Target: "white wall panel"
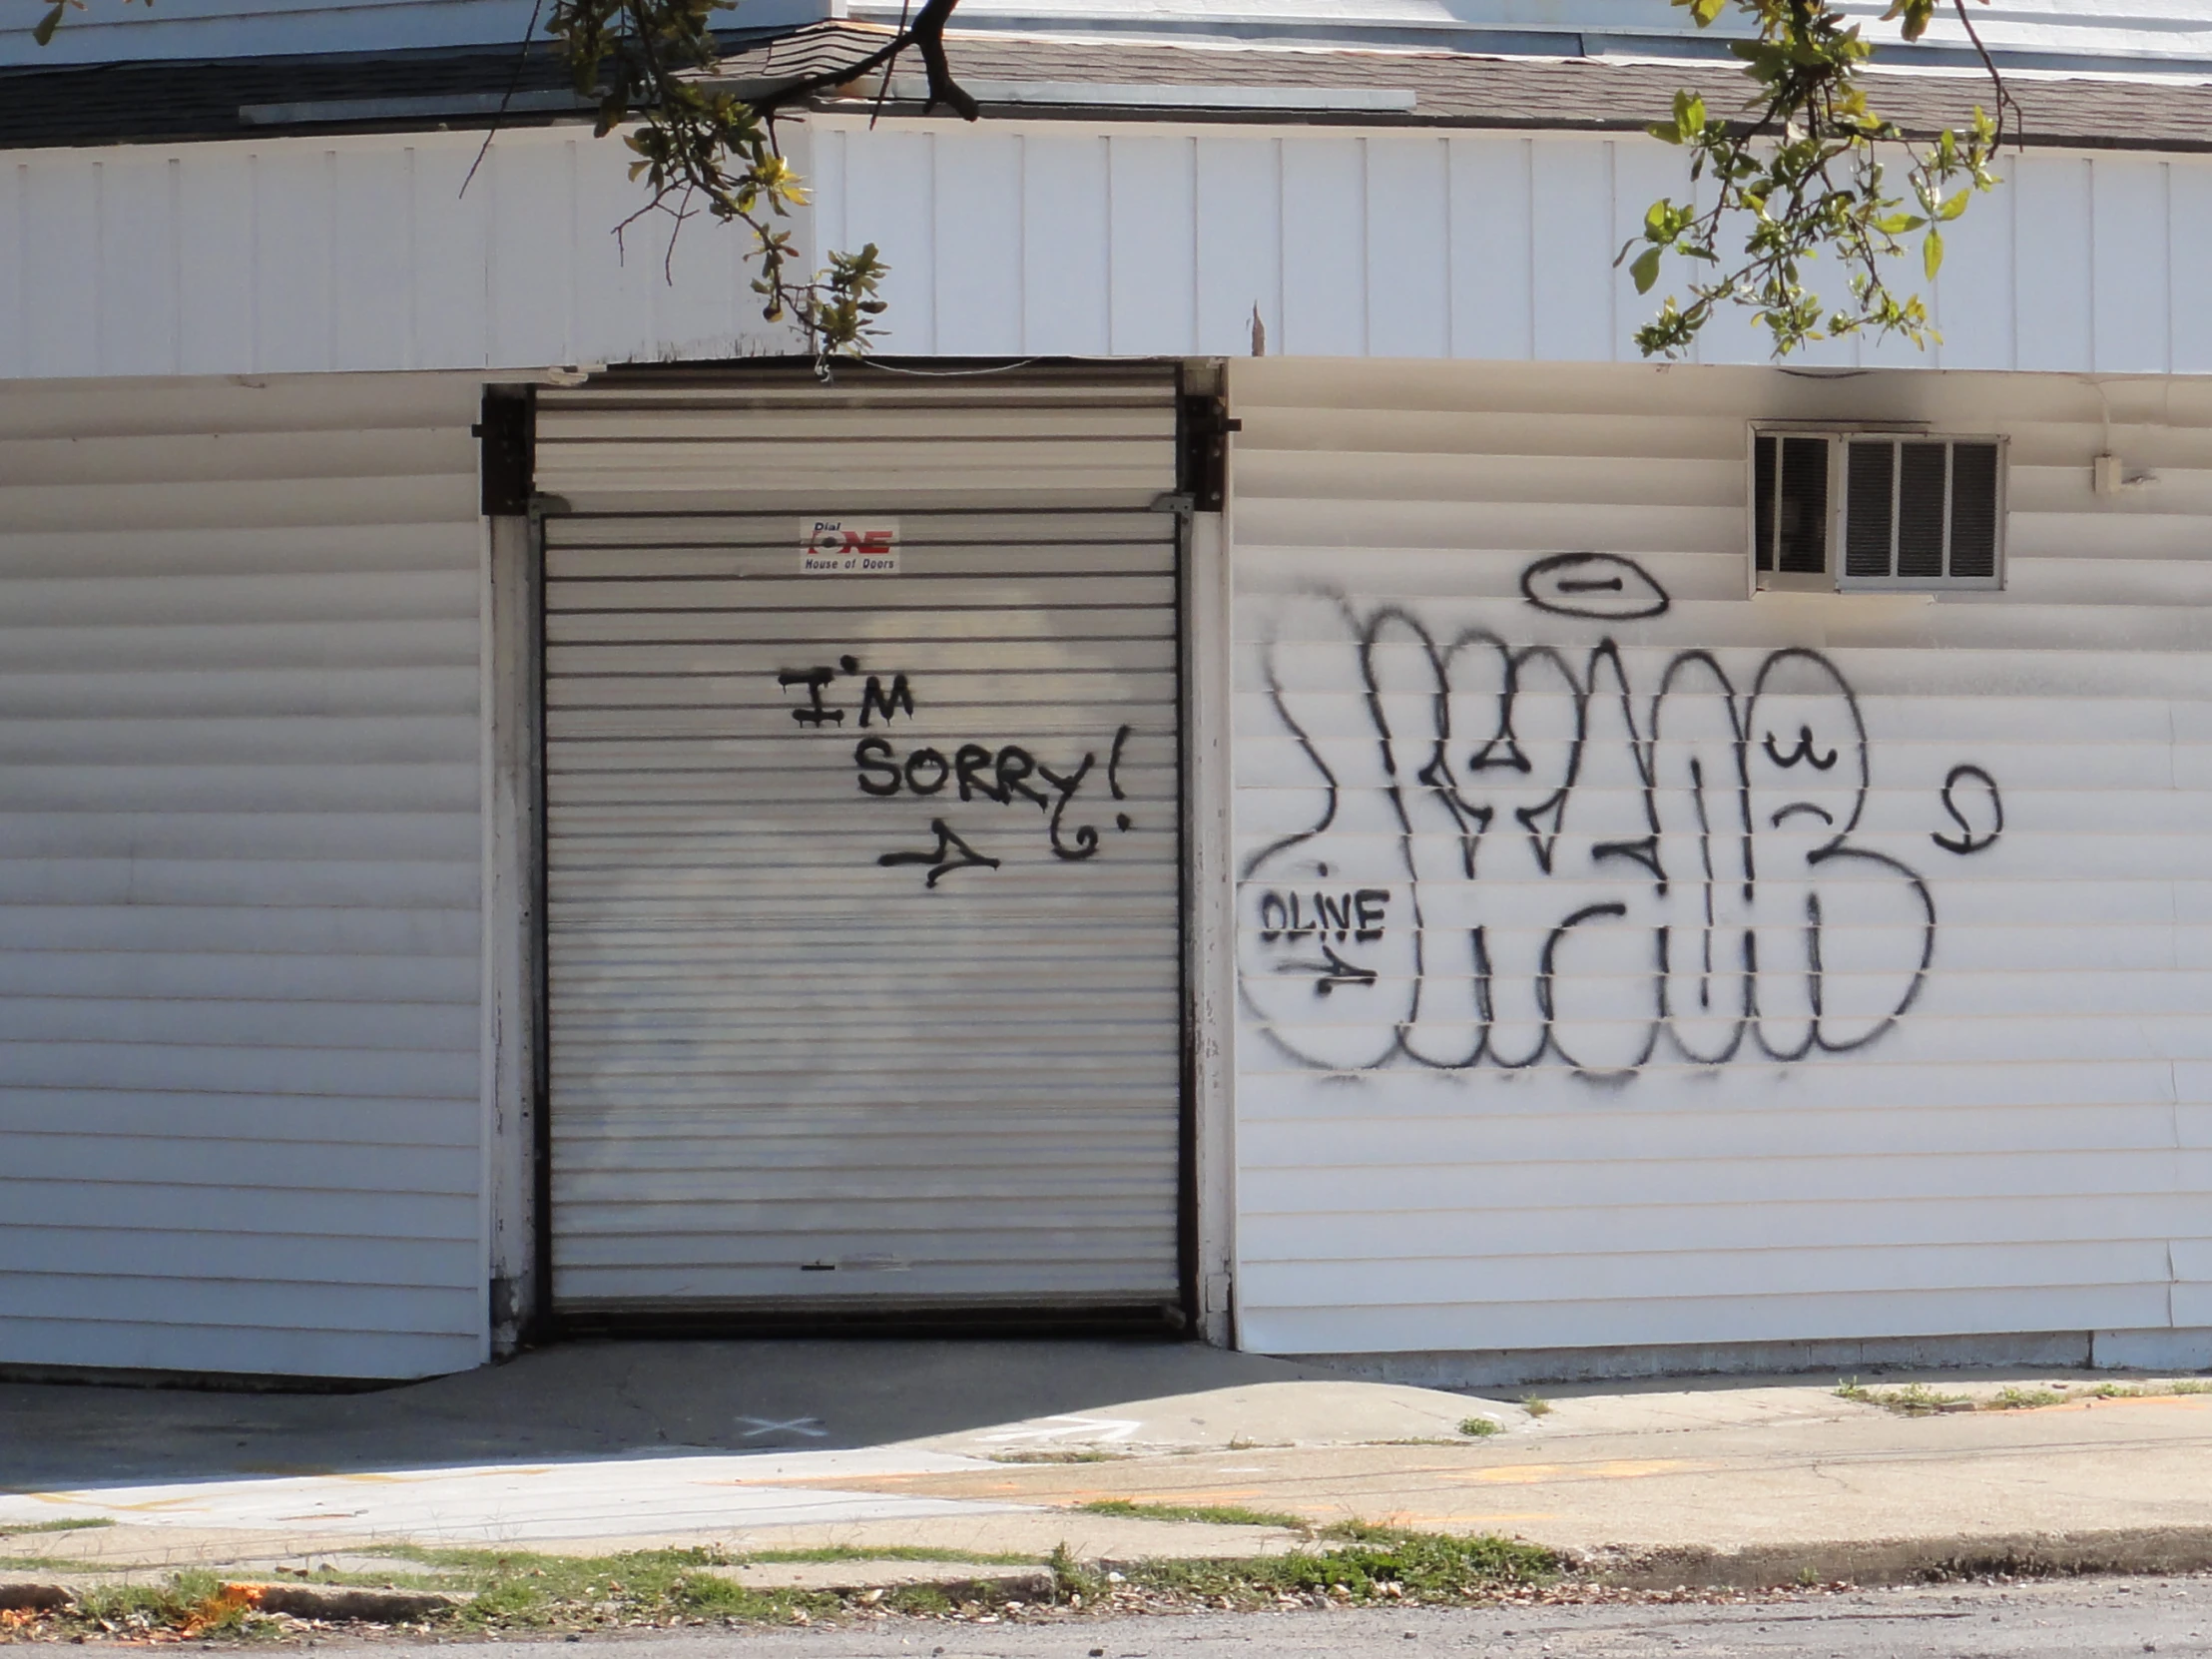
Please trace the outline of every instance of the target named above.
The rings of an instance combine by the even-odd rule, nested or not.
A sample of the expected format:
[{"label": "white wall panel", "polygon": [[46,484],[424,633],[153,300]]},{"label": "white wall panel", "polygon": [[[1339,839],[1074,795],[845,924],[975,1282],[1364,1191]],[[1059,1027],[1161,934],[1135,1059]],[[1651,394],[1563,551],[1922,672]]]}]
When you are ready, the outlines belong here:
[{"label": "white wall panel", "polygon": [[[173,282],[180,339],[176,370],[185,374],[236,372],[254,362],[253,334],[256,310],[254,170],[242,165],[222,167],[194,166],[186,155],[173,155],[168,159],[176,169],[177,231]],[[403,337],[386,344],[404,363],[408,345]]]},{"label": "white wall panel", "polygon": [[2190,275],[2212,270],[2212,168],[2177,162],[2168,166],[2169,308],[2172,329],[2171,366],[2174,373],[2212,373],[2212,303],[2208,303],[2202,281]]},{"label": "white wall panel", "polygon": [[[1024,350],[1041,353],[1076,354],[1105,350],[1110,337],[1112,247],[1109,177],[1109,143],[1103,135],[1073,131],[1028,131],[1023,138],[1023,213],[1019,261],[1023,274]],[[862,239],[845,208],[847,247]],[[824,143],[853,141],[849,131],[824,135]]]},{"label": "white wall panel", "polygon": [[317,145],[303,144],[277,148],[252,158],[256,207],[253,228],[255,322],[254,367],[328,370],[333,366],[335,335],[340,324],[336,304],[335,224],[341,210],[335,194],[334,152]]},{"label": "white wall panel", "polygon": [[1531,140],[1467,136],[1445,141],[1450,191],[1447,207],[1449,278],[1447,323],[1453,356],[1472,358],[1522,359],[1532,352],[1533,276],[1531,227]]},{"label": "white wall panel", "polygon": [[[787,147],[817,198],[792,224],[803,250],[876,245],[888,265],[886,350],[1125,355],[1249,352],[1256,303],[1271,355],[1635,361],[1634,332],[1677,278],[1644,297],[1611,262],[1657,196],[1684,194],[1680,157],[1648,141],[1118,124],[1088,131],[1065,123],[857,122],[841,117],[787,124]],[[795,335],[760,318],[746,234],[698,218],[670,245],[668,217],[651,214],[614,234],[643,204],[620,145],[565,128],[503,133],[464,192],[479,140],[452,133],[21,153],[0,174],[0,375],[20,377],[420,368],[529,369],[570,362],[713,359],[792,350]],[[1944,343],[1925,359],[1896,343],[1829,342],[1802,363],[2136,372],[2212,372],[2212,329],[2198,300],[2212,160],[2039,154],[2007,159],[2008,183],[1954,226],[1936,303]],[[1721,316],[1699,345],[1705,361],[1764,361],[1766,336],[1744,317]]]},{"label": "white wall panel", "polygon": [[[1015,251],[1021,250],[1022,154],[1018,136],[986,135],[995,142],[981,143],[957,166],[935,179],[936,224],[932,230],[935,246],[988,248]],[[943,286],[938,303],[938,344],[941,352],[960,355],[1014,355],[1021,351],[1022,261],[1015,259],[975,263],[962,273],[963,280]]]},{"label": "white wall panel", "polygon": [[1356,356],[1366,354],[1369,305],[1366,282],[1368,227],[1367,175],[1361,139],[1331,136],[1287,138],[1282,142],[1284,317],[1281,345],[1270,347],[1275,354],[1301,356]]},{"label": "white wall panel", "polygon": [[1617,250],[1612,237],[1614,218],[1611,144],[1541,144],[1532,147],[1532,268],[1534,272],[1534,356],[1551,361],[1603,360],[1614,355],[1612,260]]},{"label": "white wall panel", "polygon": [[1228,137],[1196,146],[1196,196],[1198,350],[1211,354],[1244,356],[1254,350],[1253,318],[1260,320],[1265,348],[1279,350],[1283,334],[1283,193],[1280,143],[1272,137]]},{"label": "white wall panel", "polygon": [[2159,159],[2123,155],[2098,159],[2092,170],[2091,291],[2093,306],[2093,360],[2103,371],[2157,374],[2172,369],[2171,268],[2169,254],[2168,165]]},{"label": "white wall panel", "polygon": [[2094,282],[2096,222],[2093,209],[2092,163],[2083,158],[2024,154],[2012,160],[2009,187],[2014,191],[2014,366],[2026,369],[2083,372],[2096,367],[2094,330],[2096,311]]},{"label": "white wall panel", "polygon": [[[2198,483],[2212,457],[2212,388],[2202,383],[1875,373],[1829,380],[1756,369],[1236,363],[1232,737],[1242,1007],[1237,1043],[1239,1326],[1245,1344],[1278,1353],[1603,1346],[2201,1326],[2212,1180],[2212,888],[2201,877],[2212,738],[2212,505]],[[2012,435],[2016,465],[2007,592],[1953,597],[1745,594],[1745,422],[1888,417]],[[1715,914],[1735,904],[1759,941],[1759,1026],[1729,1052],[1731,1018],[1698,1012],[1698,984],[1740,1010],[1746,976],[1701,911],[1700,834],[1683,813],[1692,750],[1734,769],[1738,723],[1764,719],[1748,694],[1775,653],[1815,653],[1835,676],[1782,723],[1866,756],[1867,786],[1836,805],[1856,857],[1776,900],[1788,858],[1756,828],[1750,874],[1714,875]],[[1669,596],[1661,615],[1612,618],[1541,611],[1521,595],[1532,561],[1568,549],[1617,555]],[[1795,1057],[1774,1012],[1774,954],[1803,932],[1809,894],[1821,900],[1822,1027],[1838,1044]],[[1366,891],[1376,924],[1295,947],[1268,941],[1292,892],[1349,904]],[[1965,764],[1995,780],[2004,822],[1988,843],[1953,851],[1944,792]],[[2089,461],[2107,439],[2169,470],[2174,488],[2113,501],[2088,493]],[[1511,732],[1526,771],[1470,768],[1500,716],[1495,640],[1520,653]],[[1429,782],[1444,720],[1443,757],[1491,815],[1470,832]],[[1657,698],[1672,672],[1694,687],[1710,661],[1729,677],[1734,699]],[[1666,885],[1620,850],[1650,836]],[[1723,943],[1709,970],[1675,946],[1707,935]],[[1565,795],[1552,775],[1573,727],[1580,747]]]},{"label": "white wall panel", "polygon": [[1942,337],[1933,354],[1936,367],[2013,367],[2014,320],[2015,225],[2019,196],[2011,187],[2014,168],[2004,168],[2005,185],[1973,202],[1960,220],[1944,230],[1945,256],[1934,286],[1930,308]]},{"label": "white wall panel", "polygon": [[[1194,142],[1186,138],[1134,135],[1117,140],[1109,149],[1111,351],[1119,355],[1179,355],[1196,348],[1196,190]],[[958,168],[972,146],[962,144],[946,164]]]},{"label": "white wall panel", "polygon": [[[178,291],[166,275],[177,267],[179,232],[172,165],[168,158],[119,150],[106,154],[99,164],[98,231],[100,258],[93,269],[102,323],[100,350],[103,365],[166,362],[173,373],[179,364]],[[164,257],[152,260],[107,258],[106,250],[135,243],[160,250]]]},{"label": "white wall panel", "polygon": [[847,195],[841,210],[848,244],[877,243],[890,269],[881,288],[889,304],[881,337],[887,350],[925,353],[935,350],[935,300],[939,272],[934,237],[934,150],[942,135],[931,131],[881,130],[862,143],[856,134],[846,134],[844,176]]},{"label": "white wall panel", "polygon": [[[239,383],[175,380],[57,388],[0,386],[0,1363],[338,1376],[409,1377],[478,1364],[486,1350],[481,1205],[478,622],[473,379],[384,376]],[[311,303],[292,313],[306,350],[328,317]],[[168,162],[129,173],[157,204]]]},{"label": "white wall panel", "polygon": [[1450,218],[1448,194],[1448,147],[1431,137],[1405,138],[1379,136],[1366,141],[1367,348],[1373,356],[1441,358],[1450,356]]},{"label": "white wall panel", "polygon": [[84,152],[58,154],[48,165],[19,168],[21,203],[22,317],[18,334],[21,368],[0,365],[0,375],[14,372],[36,377],[100,372],[100,281],[86,279],[86,274],[99,272],[103,256],[128,257],[125,248],[103,249],[99,235],[101,170]]}]

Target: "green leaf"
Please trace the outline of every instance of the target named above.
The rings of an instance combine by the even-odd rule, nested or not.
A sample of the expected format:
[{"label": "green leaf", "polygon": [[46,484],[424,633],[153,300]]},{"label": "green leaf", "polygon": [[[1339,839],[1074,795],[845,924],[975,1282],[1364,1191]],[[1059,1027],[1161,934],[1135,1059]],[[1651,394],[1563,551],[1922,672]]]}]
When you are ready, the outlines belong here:
[{"label": "green leaf", "polygon": [[1940,233],[1931,228],[1924,243],[1924,268],[1927,277],[1932,280],[1936,276],[1943,258],[1943,245]]},{"label": "green leaf", "polygon": [[35,43],[42,47],[48,45],[66,13],[69,0],[58,0],[34,27],[33,36]]},{"label": "green leaf", "polygon": [[1656,282],[1659,275],[1663,250],[1657,247],[1647,249],[1631,266],[1631,275],[1639,293],[1648,293]]},{"label": "green leaf", "polygon": [[1682,132],[1675,123],[1649,125],[1646,129],[1648,136],[1671,145],[1679,145],[1684,141]]},{"label": "green leaf", "polygon": [[1937,218],[1944,223],[1955,221],[1965,212],[1970,202],[1970,192],[1961,191],[1943,203]]}]

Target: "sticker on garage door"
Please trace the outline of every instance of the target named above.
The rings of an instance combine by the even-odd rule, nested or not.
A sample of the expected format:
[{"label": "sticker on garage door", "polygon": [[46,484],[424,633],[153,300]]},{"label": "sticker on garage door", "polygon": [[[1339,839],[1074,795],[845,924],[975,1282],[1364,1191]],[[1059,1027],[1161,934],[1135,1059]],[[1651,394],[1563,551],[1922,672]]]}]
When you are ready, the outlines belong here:
[{"label": "sticker on garage door", "polygon": [[801,573],[811,575],[891,575],[899,572],[899,525],[896,519],[851,520],[836,518],[813,518],[801,520]]}]

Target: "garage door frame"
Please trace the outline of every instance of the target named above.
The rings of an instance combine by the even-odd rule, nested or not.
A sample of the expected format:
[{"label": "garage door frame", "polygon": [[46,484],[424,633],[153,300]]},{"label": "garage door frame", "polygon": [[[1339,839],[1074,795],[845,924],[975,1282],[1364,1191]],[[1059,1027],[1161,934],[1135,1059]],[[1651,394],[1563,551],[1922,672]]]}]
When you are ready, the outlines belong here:
[{"label": "garage door frame", "polygon": [[[959,1310],[898,1312],[827,1309],[813,1304],[791,1310],[564,1312],[554,1305],[554,1243],[549,854],[546,518],[559,515],[567,503],[533,493],[529,521],[529,656],[516,689],[529,699],[534,756],[529,832],[533,898],[529,920],[532,997],[532,1233],[535,1267],[529,1337],[539,1341],[610,1330],[642,1334],[817,1330],[1032,1333],[1149,1329],[1166,1335],[1197,1330],[1202,1303],[1198,1056],[1195,1024],[1191,871],[1194,747],[1191,696],[1192,494],[1204,456],[1194,456],[1194,406],[1202,423],[1215,398],[1189,394],[1193,377],[1183,364],[1153,363],[964,362],[887,360],[882,367],[942,373],[955,369],[1015,373],[1026,368],[1095,376],[1103,384],[1173,369],[1178,464],[1175,495],[1163,498],[1158,510],[1172,514],[1174,637],[1172,684],[1177,723],[1176,882],[1176,1005],[1175,1302],[1142,1311]],[[677,383],[788,383],[812,362],[704,371],[697,366],[619,371],[642,388]]]}]

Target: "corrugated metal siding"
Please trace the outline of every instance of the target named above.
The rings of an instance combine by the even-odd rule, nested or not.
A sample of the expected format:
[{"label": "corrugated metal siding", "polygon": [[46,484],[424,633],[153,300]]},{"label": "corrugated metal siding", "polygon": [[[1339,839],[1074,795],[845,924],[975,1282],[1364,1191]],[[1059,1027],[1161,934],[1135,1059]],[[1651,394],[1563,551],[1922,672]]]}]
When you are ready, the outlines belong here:
[{"label": "corrugated metal siding", "polygon": [[[1648,140],[1033,123],[862,123],[820,117],[787,128],[789,153],[815,186],[817,208],[794,219],[799,243],[835,250],[874,241],[890,264],[885,348],[919,354],[1249,355],[1256,308],[1270,355],[1638,361],[1632,333],[1653,306],[1612,264],[1654,198],[1682,190],[1677,154]],[[496,367],[728,358],[790,348],[790,335],[761,322],[741,235],[697,222],[677,242],[667,280],[662,236],[649,222],[631,229],[627,259],[611,233],[640,203],[619,145],[554,128],[502,134],[466,194],[459,189],[481,141],[461,133],[15,153],[0,161],[0,377]],[[2212,373],[2212,309],[2190,299],[2212,259],[2212,159],[2039,153],[2005,159],[2006,186],[1946,232],[1949,252],[1933,299],[1945,341],[1931,353],[1847,343],[1815,350],[1809,363]],[[1712,361],[1765,361],[1751,325],[1723,318],[1701,347]]]},{"label": "corrugated metal siding", "polygon": [[[547,521],[549,951],[555,1297],[564,1310],[711,1309],[786,1304],[1126,1306],[1175,1300],[1180,1092],[1177,519],[1149,505],[1175,482],[1173,377],[1156,371],[1120,379],[858,380],[851,388],[589,390],[541,402],[539,481],[579,511]],[[802,517],[897,518],[897,575],[801,576]]]},{"label": "corrugated metal siding", "polygon": [[[2059,377],[1868,376],[1832,381],[1737,369],[1235,366],[1236,814],[1244,1019],[1238,1045],[1239,1318],[1245,1343],[1272,1352],[1497,1349],[2212,1325],[2212,888],[2202,858],[2212,772],[2212,391],[2185,383],[2108,384],[2111,446],[2159,483],[2116,499],[2093,496],[2089,460],[2108,440],[2099,388]],[[2011,435],[2008,591],[1924,597],[1746,594],[1747,420],[1860,416]],[[1731,716],[1699,651],[1729,677],[1751,734],[1756,819],[1797,773],[1758,774],[1761,723],[1851,760],[1850,699],[1864,720],[1871,785],[1849,848],[1814,876],[1777,831],[1753,830],[1757,881],[1742,886],[1739,841],[1697,836],[1686,761],[1734,767]],[[1376,984],[1287,973],[1281,896],[1368,886],[1382,937],[1326,942]],[[1473,767],[1499,720],[1502,661],[1489,638],[1560,653],[1520,659],[1515,731],[1528,770]],[[1590,585],[1547,613],[1522,596],[1534,560],[1588,550],[1634,563],[1575,567]],[[1804,1003],[1807,898],[1822,899],[1823,1050],[1783,1062],[1814,1030]],[[1587,694],[1581,768],[1558,821],[1547,816],[1575,723],[1562,670]],[[1843,685],[1798,656],[1773,671],[1792,701],[1763,713],[1748,697],[1773,652],[1820,652]],[[1483,1033],[1470,929],[1491,942],[1491,1055],[1466,1065]],[[1761,1025],[1741,1033],[1743,925],[1757,928]],[[1470,854],[1435,778],[1493,817]],[[1446,774],[1431,774],[1439,676],[1448,687]],[[1697,962],[1706,898],[1717,902],[1713,978]],[[1968,765],[2001,792],[2002,833],[1966,852],[1995,823]],[[1665,614],[1637,618],[1644,576],[1670,596]],[[1511,810],[1552,839],[1548,875]]]},{"label": "corrugated metal siding", "polygon": [[418,1376],[479,1363],[485,1327],[480,1205],[478,582],[472,382],[393,379],[0,388],[0,1362],[342,1376]]}]

